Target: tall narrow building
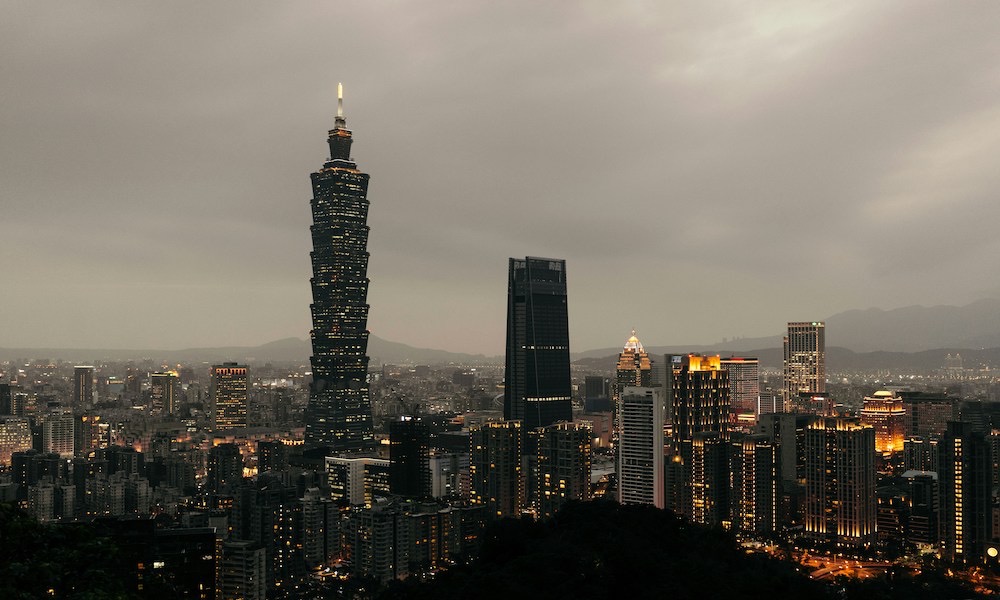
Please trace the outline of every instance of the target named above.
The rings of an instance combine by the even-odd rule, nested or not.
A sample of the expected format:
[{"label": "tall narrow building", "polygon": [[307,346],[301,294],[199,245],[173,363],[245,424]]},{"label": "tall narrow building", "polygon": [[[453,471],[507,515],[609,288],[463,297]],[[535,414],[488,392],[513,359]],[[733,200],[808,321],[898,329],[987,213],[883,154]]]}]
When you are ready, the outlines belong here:
[{"label": "tall narrow building", "polygon": [[825,322],[789,322],[787,333],[783,340],[784,354],[784,398],[785,410],[789,412],[797,411],[799,396],[808,396],[825,392]]},{"label": "tall narrow building", "polygon": [[93,384],[95,369],[93,366],[75,366],[74,374],[73,408],[85,408],[90,406],[93,402]]},{"label": "tall narrow building", "polygon": [[663,400],[661,388],[648,388],[630,387],[623,390],[618,402],[617,410],[619,417],[618,433],[619,443],[617,450],[618,500],[622,504],[648,504],[664,509],[664,467]]},{"label": "tall narrow building", "polygon": [[368,258],[367,243],[369,229],[367,222],[369,203],[367,196],[369,176],[359,170],[350,156],[352,132],[347,129],[342,107],[342,92],[338,85],[338,110],[334,129],[329,131],[330,158],[319,171],[312,174],[312,274],[312,381],[306,417],[306,444],[315,447],[326,447],[335,452],[363,451],[373,449],[375,444],[367,372],[369,360],[367,349],[369,334],[367,327]]},{"label": "tall narrow building", "polygon": [[522,420],[527,431],[572,419],[570,364],[565,260],[529,257],[524,259],[510,259],[509,270],[505,380],[504,416],[505,420]]},{"label": "tall narrow building", "polygon": [[525,484],[522,469],[522,427],[519,421],[490,422],[470,428],[470,502],[474,505],[486,505],[488,519],[511,517],[517,517],[525,504]]},{"label": "tall narrow building", "polygon": [[179,408],[178,401],[179,380],[176,372],[156,372],[150,374],[150,414],[155,415],[175,415]]},{"label": "tall narrow building", "polygon": [[858,546],[872,544],[876,538],[876,511],[875,428],[850,418],[821,418],[810,424],[805,430],[805,536],[815,539],[833,541],[840,545]]},{"label": "tall narrow building", "polygon": [[730,392],[730,408],[734,416],[747,415],[755,417],[759,412],[760,393],[759,374],[759,359],[752,357],[739,357],[733,356],[721,359],[721,367],[729,372]]},{"label": "tall narrow building", "polygon": [[214,420],[213,425],[216,431],[235,428],[242,428],[247,427],[247,416],[249,400],[249,384],[247,367],[233,362],[227,362],[220,365],[213,365],[211,369],[210,397]]}]

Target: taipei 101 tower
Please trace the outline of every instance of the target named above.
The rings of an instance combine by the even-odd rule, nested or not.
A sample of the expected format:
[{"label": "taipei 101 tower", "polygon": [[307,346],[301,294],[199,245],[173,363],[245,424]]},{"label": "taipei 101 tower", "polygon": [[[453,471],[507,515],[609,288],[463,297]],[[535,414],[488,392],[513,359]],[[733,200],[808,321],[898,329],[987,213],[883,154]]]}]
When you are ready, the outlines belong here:
[{"label": "taipei 101 tower", "polygon": [[338,109],[334,129],[329,131],[330,158],[319,171],[311,174],[313,197],[311,201],[312,217],[312,326],[311,337],[313,353],[311,358],[312,380],[306,416],[305,442],[311,448],[324,447],[335,453],[372,450],[375,446],[367,373],[368,363],[367,298],[368,232],[367,217],[369,202],[366,198],[369,176],[359,170],[350,156],[352,132],[347,129],[343,111],[343,89],[338,83]]}]

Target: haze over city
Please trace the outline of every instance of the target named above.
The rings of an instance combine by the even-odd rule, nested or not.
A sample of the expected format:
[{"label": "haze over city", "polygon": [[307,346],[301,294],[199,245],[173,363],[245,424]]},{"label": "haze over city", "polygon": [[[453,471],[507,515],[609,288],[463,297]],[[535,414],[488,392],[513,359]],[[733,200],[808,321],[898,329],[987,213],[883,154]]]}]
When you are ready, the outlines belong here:
[{"label": "haze over city", "polygon": [[497,355],[503,352],[508,257],[541,256],[566,259],[572,349],[614,347],[635,327],[647,344],[708,343],[725,337],[778,335],[787,321],[820,319],[853,308],[967,303],[999,294],[991,278],[1000,266],[993,225],[998,219],[1000,125],[999,6],[992,3],[764,3],[703,6],[697,3],[450,4],[286,3],[73,3],[58,6],[10,2],[0,23],[4,100],[0,109],[2,182],[3,346],[165,348],[263,343],[310,330],[310,178],[327,156],[324,132],[333,127],[338,80],[345,84],[345,112],[356,139],[352,155],[371,177],[369,329],[379,337],[410,344]]}]

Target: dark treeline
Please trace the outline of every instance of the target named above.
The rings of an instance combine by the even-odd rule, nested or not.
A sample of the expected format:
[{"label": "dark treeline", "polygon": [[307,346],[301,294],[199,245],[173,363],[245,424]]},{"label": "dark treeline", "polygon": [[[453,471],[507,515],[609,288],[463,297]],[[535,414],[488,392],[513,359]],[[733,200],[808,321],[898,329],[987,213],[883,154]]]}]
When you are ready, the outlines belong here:
[{"label": "dark treeline", "polygon": [[412,577],[402,582],[394,582],[380,594],[379,599],[442,600],[468,598],[502,598],[513,600],[536,598],[648,599],[745,598],[836,600],[977,598],[968,586],[930,570],[916,578],[900,575],[859,581],[845,580],[830,583],[813,580],[795,564],[758,553],[747,553],[728,532],[696,525],[675,517],[671,512],[648,507],[622,506],[612,502],[569,503],[554,519],[542,522],[506,520],[493,525],[486,533],[478,561],[450,569],[423,583]]}]

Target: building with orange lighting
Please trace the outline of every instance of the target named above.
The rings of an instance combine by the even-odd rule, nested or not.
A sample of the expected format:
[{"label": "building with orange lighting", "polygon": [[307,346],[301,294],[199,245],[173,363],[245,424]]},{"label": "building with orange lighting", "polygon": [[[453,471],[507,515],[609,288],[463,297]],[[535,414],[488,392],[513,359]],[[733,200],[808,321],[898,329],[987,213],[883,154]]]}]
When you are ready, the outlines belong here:
[{"label": "building with orange lighting", "polygon": [[672,381],[670,398],[667,403],[671,411],[672,438],[675,444],[685,440],[692,440],[695,433],[706,432],[719,432],[722,439],[728,439],[730,419],[730,394],[729,373],[723,368],[720,356],[704,356],[696,354],[674,357],[678,361],[672,362]]},{"label": "building with orange lighting", "polygon": [[903,403],[903,399],[888,391],[878,391],[871,397],[865,397],[863,407],[860,413],[861,423],[874,427],[876,438],[876,452],[884,454],[890,454],[902,451],[905,437],[905,413]]},{"label": "building with orange lighting", "polygon": [[211,372],[210,395],[214,419],[214,431],[236,428],[245,428],[247,424],[247,416],[249,387],[247,367],[236,363],[229,362],[212,366]]},{"label": "building with orange lighting", "polygon": [[833,541],[839,545],[852,546],[863,546],[876,542],[876,511],[875,429],[852,418],[820,417],[805,429],[805,498],[804,523],[806,536],[813,539]]}]

